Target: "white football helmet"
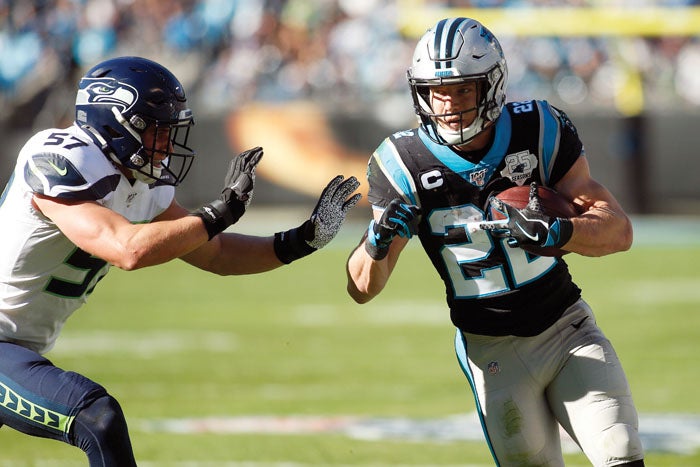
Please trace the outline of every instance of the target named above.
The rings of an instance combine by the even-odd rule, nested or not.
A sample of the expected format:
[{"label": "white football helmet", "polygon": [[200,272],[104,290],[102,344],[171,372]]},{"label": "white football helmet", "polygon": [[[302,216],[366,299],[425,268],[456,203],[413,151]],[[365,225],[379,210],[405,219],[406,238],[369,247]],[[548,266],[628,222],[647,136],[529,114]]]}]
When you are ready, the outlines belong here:
[{"label": "white football helmet", "polygon": [[[506,61],[499,42],[491,32],[479,22],[473,19],[460,17],[441,20],[421,37],[415,49],[411,66],[407,71],[407,75],[416,113],[424,130],[431,139],[442,145],[461,145],[468,142],[494,122],[501,114],[505,101],[505,91],[508,75]],[[461,126],[461,130],[452,131],[437,124],[436,118],[451,116],[456,114],[436,114],[430,106],[430,86],[460,85],[470,81],[478,81],[477,114],[476,119]],[[466,109],[457,113],[461,119],[465,114],[476,109]]]}]

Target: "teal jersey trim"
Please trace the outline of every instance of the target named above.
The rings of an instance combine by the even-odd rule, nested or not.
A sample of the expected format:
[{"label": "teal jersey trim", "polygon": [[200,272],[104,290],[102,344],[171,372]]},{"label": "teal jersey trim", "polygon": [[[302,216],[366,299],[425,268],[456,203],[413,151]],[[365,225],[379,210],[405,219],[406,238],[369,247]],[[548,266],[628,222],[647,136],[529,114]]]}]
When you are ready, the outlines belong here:
[{"label": "teal jersey trim", "polygon": [[375,151],[373,155],[379,167],[394,187],[403,197],[406,202],[415,205],[419,205],[416,186],[410,172],[401,159],[393,143],[387,138]]},{"label": "teal jersey trim", "polygon": [[439,160],[447,167],[468,182],[476,186],[483,186],[491,177],[505,156],[510,142],[512,130],[510,112],[504,111],[496,122],[494,143],[488,152],[480,162],[476,164],[470,162],[460,156],[450,147],[435,143],[423,130],[419,128],[419,137],[432,153]]},{"label": "teal jersey trim", "polygon": [[549,187],[551,175],[558,150],[560,138],[560,129],[559,120],[555,117],[549,104],[543,101],[536,101],[541,119],[540,130],[540,142],[539,142],[541,166],[540,171],[542,182]]}]

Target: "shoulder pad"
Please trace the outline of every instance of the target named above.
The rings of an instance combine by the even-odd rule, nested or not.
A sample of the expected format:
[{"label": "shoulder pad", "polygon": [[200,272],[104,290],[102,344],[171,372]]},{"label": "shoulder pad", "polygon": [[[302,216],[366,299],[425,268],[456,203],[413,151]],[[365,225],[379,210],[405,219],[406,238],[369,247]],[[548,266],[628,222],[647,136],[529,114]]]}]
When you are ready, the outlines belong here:
[{"label": "shoulder pad", "polygon": [[66,199],[81,200],[100,200],[115,189],[119,182],[121,176],[117,174],[111,174],[91,183],[87,181],[70,160],[60,154],[44,152],[32,155],[28,160],[24,168],[24,176],[26,182],[34,192],[48,196]]}]

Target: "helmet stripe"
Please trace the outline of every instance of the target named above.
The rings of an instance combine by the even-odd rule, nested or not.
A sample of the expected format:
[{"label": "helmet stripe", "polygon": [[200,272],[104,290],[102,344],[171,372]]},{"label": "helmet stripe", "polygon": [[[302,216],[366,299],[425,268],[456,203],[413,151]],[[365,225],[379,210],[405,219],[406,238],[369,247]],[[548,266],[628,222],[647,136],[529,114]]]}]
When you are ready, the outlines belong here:
[{"label": "helmet stripe", "polygon": [[442,36],[443,30],[447,20],[441,20],[437,25],[434,36],[433,51],[432,55],[434,58],[433,60],[437,69],[441,69],[442,63],[439,59],[441,56],[440,50],[441,48]]},{"label": "helmet stripe", "polygon": [[468,19],[466,18],[453,18],[440,21],[437,25],[435,32],[433,47],[433,53],[436,69],[439,69],[443,67],[448,68],[452,67],[452,60],[445,60],[455,56],[458,50],[454,50],[457,46],[456,42],[457,32]]},{"label": "helmet stripe", "polygon": [[[446,45],[445,58],[450,58],[455,56],[458,51],[454,50],[455,46],[456,36],[457,32],[465,21],[467,21],[466,18],[455,18],[450,25],[446,39]],[[446,68],[452,67],[452,62],[451,60],[445,63]]]}]

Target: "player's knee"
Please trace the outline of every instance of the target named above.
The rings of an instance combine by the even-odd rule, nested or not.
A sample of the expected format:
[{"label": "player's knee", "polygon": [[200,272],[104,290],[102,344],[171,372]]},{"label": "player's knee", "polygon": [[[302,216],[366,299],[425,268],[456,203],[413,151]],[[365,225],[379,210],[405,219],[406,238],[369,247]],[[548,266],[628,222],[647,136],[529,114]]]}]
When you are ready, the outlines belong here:
[{"label": "player's knee", "polygon": [[628,424],[616,424],[605,430],[601,438],[602,448],[601,452],[607,453],[604,465],[618,465],[622,462],[627,462],[639,460],[643,458],[643,448],[638,431],[635,427]]},{"label": "player's knee", "polygon": [[121,408],[117,400],[111,396],[106,394],[96,400],[88,406],[81,410],[75,420],[88,427],[93,434],[101,438],[111,435],[117,434],[126,429],[126,422]]},{"label": "player's knee", "polygon": [[117,400],[110,395],[105,394],[80,411],[75,418],[73,426],[73,444],[86,452],[90,461],[90,465],[121,466],[135,465],[126,421],[122,410]]}]

